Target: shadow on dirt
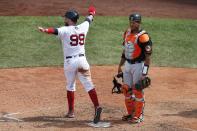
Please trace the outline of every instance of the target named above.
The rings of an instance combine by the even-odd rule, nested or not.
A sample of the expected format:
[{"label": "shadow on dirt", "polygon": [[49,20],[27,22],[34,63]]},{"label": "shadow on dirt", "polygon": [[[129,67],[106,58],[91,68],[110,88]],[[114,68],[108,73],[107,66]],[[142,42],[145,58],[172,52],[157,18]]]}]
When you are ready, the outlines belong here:
[{"label": "shadow on dirt", "polygon": [[[34,117],[27,117],[19,119],[22,121],[12,120],[14,119],[8,119],[4,121],[0,121],[3,122],[9,122],[14,123],[12,122],[23,123],[35,123],[32,125],[36,128],[46,128],[50,127],[65,128],[76,128],[76,127],[80,128],[84,128],[91,127],[87,125],[92,121],[88,120],[78,120],[75,118],[66,118],[59,116],[38,116]],[[102,120],[102,122],[110,122],[112,125],[113,127],[114,125],[127,124],[121,120]]]},{"label": "shadow on dirt", "polygon": [[187,111],[182,111],[176,114],[165,114],[162,116],[179,116],[189,118],[197,118],[197,109],[193,109],[195,110]]},{"label": "shadow on dirt", "polygon": [[87,123],[90,121],[84,120],[77,120],[74,118],[68,119],[70,118],[66,118],[59,116],[39,116],[35,117],[27,117],[22,119],[24,123],[25,122],[27,122],[40,123],[34,127],[41,128],[54,127],[65,128],[80,127],[80,128],[87,127],[87,125],[83,123]]},{"label": "shadow on dirt", "polygon": [[[82,128],[86,128],[90,126],[86,125],[92,121],[86,120],[78,120],[74,118],[71,119],[67,118],[60,117],[56,116],[39,116],[37,117],[32,117],[22,118],[23,122],[40,122],[40,125],[35,126],[33,127],[40,128],[56,127],[61,128],[77,128],[75,127]],[[106,120],[103,122],[109,122],[114,125],[121,124],[126,124],[123,121],[119,120]]]}]

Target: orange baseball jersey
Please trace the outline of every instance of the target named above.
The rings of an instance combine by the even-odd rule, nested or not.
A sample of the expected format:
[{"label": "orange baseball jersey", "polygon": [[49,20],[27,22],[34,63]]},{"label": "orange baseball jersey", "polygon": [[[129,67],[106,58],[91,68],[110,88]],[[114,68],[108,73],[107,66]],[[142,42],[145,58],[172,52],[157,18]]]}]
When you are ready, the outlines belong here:
[{"label": "orange baseball jersey", "polygon": [[151,54],[152,50],[152,42],[147,32],[144,30],[139,31],[139,33],[135,34],[131,33],[129,29],[126,32],[125,30],[124,37],[123,35],[124,40],[123,44],[125,52],[125,58],[129,60],[136,61],[144,61],[145,59],[145,54],[148,53],[146,54]]}]

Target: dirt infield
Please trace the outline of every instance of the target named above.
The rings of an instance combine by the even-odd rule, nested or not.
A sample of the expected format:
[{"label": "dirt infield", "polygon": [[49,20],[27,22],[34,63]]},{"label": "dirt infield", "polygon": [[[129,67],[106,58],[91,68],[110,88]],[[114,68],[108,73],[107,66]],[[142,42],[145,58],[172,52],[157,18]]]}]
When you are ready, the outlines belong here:
[{"label": "dirt infield", "polygon": [[[67,103],[65,87],[65,80],[62,68],[58,67],[23,68],[7,69],[0,69],[0,131],[13,131],[20,130],[27,131],[48,130],[52,131],[57,130],[82,131],[101,130],[126,131],[130,130],[135,131],[197,131],[197,93],[196,89],[197,83],[197,69],[171,68],[165,68],[151,67],[150,72],[150,76],[152,79],[152,84],[151,88],[145,90],[146,99],[145,116],[145,121],[139,125],[132,125],[121,121],[121,117],[125,113],[124,104],[124,97],[121,95],[111,95],[112,79],[117,70],[117,66],[94,66],[91,68],[93,80],[96,86],[101,104],[104,108],[102,119],[104,121],[111,122],[112,126],[109,128],[100,128],[98,129],[87,126],[86,123],[91,121],[94,113],[92,109],[92,105],[86,93],[79,82],[77,80],[76,104],[75,102],[76,119],[67,119],[62,117],[67,110]],[[29,16],[33,15],[37,16],[54,15],[62,15],[68,9],[74,8],[78,10],[81,15],[86,15],[88,5],[92,4],[96,6],[98,15],[110,15],[117,16],[124,15],[128,16],[132,12],[138,12],[147,17],[184,18],[197,19],[197,0],[164,0],[132,0],[76,0],[16,0],[1,0],[0,5],[0,16],[16,16],[20,15]],[[22,121],[17,121],[17,119]]]},{"label": "dirt infield", "polygon": [[[76,115],[76,119],[67,119],[62,117],[67,110],[67,106],[64,75],[62,68],[52,68],[45,67],[41,68],[30,68],[8,69],[0,69],[0,86],[1,84],[0,93],[1,98],[0,101],[0,109],[1,113],[0,116],[7,113],[19,113],[10,116],[24,121],[18,122],[8,119],[4,119],[0,118],[0,130],[29,130],[27,131],[36,130],[68,130],[72,131],[79,130],[89,131],[95,129],[86,125],[86,123],[91,121],[94,113],[92,109],[92,104],[87,94],[78,81],[77,80],[76,104],[75,102]],[[151,88],[145,90],[146,97],[145,120],[141,125],[132,125],[121,121],[121,116],[125,113],[124,104],[124,99],[123,95],[111,95],[112,82],[112,78],[116,71],[118,66],[94,66],[91,68],[93,80],[96,86],[101,103],[104,108],[102,119],[104,121],[111,122],[112,127],[104,129],[106,130],[125,131],[125,130],[164,131],[192,131],[197,130],[197,93],[196,89],[197,81],[197,69],[169,68],[163,68],[151,67],[150,74],[153,82]],[[105,130],[101,128],[97,130]]]}]

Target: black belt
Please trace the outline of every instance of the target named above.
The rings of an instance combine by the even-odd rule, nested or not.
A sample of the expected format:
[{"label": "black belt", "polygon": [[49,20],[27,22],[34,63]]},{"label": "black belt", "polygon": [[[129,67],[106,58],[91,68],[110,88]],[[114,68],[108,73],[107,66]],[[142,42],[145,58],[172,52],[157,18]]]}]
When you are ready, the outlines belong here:
[{"label": "black belt", "polygon": [[135,64],[143,62],[141,61],[137,60],[139,61],[136,60],[126,59],[127,62],[131,64]]},{"label": "black belt", "polygon": [[79,57],[84,56],[84,54],[80,54],[78,55],[70,56],[66,56],[66,60],[67,59],[74,57],[79,56]]}]

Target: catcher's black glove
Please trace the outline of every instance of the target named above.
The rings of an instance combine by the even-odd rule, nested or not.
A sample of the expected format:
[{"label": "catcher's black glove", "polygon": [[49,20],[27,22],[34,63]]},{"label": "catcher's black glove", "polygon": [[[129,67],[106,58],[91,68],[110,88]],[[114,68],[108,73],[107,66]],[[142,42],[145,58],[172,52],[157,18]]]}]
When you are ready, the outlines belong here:
[{"label": "catcher's black glove", "polygon": [[118,78],[122,78],[122,82],[123,80],[123,73],[122,72],[114,76],[113,81],[113,85],[114,85],[112,89],[112,94],[115,93],[119,94],[122,93],[121,88],[122,84],[118,82],[117,78],[118,80]]},{"label": "catcher's black glove", "polygon": [[136,90],[142,90],[150,86],[151,84],[151,79],[150,78],[146,76],[145,78],[141,80],[137,83],[135,85]]}]

